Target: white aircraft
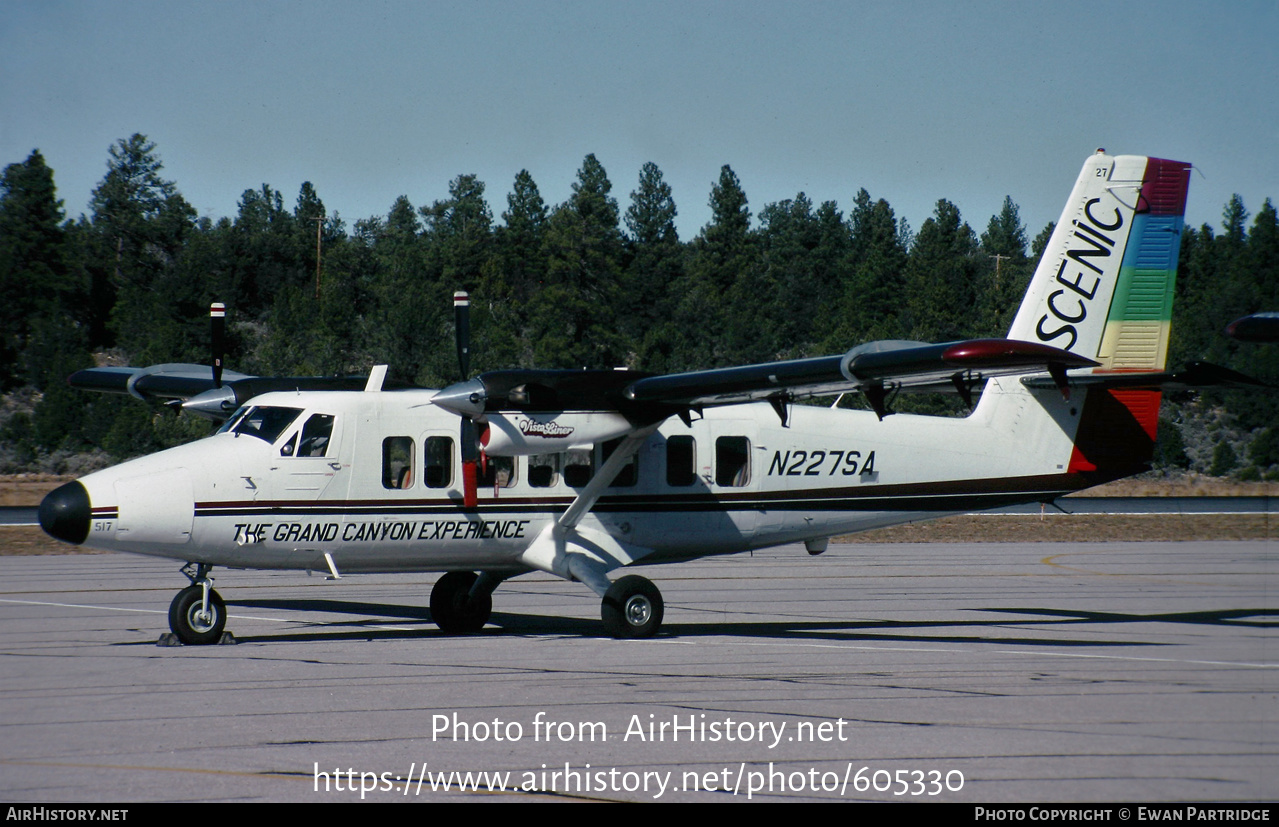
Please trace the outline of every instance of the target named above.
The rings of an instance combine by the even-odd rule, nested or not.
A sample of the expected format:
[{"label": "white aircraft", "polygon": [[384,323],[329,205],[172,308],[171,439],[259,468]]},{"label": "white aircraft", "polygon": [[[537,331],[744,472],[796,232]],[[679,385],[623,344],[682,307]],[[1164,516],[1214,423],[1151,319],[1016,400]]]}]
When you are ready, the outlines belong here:
[{"label": "white aircraft", "polygon": [[[538,570],[583,583],[601,597],[604,626],[615,637],[645,637],[659,631],[664,605],[657,587],[641,576],[608,577],[616,569],[800,542],[817,555],[834,535],[1016,503],[1042,501],[1143,470],[1151,459],[1162,387],[1180,380],[1164,370],[1189,164],[1099,151],[1086,161],[1007,338],[932,344],[896,341],[867,343],[835,356],[660,376],[621,371],[500,370],[438,390],[384,386],[385,366],[358,380],[254,378],[193,365],[91,369],[71,378],[75,386],[184,400],[183,408],[227,419],[216,435],[88,475],[50,492],[39,509],[44,531],[71,544],[178,559],[192,584],[178,593],[170,608],[171,630],[188,645],[218,642],[228,614],[209,577],[212,567],[313,570],[336,577],[371,572],[444,572],[429,597],[433,619],[445,633],[473,632],[486,625],[495,587],[508,578]],[[889,413],[900,391],[956,392],[968,400],[985,386],[966,419]],[[873,411],[793,405],[795,399],[861,391]],[[456,296],[461,371],[467,376],[467,299]]]}]

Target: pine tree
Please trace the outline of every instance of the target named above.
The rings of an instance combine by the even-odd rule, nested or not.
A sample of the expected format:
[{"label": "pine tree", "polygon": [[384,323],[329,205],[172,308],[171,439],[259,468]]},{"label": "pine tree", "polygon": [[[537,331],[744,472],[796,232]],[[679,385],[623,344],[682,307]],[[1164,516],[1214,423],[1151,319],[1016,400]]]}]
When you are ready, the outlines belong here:
[{"label": "pine tree", "polygon": [[473,322],[472,330],[476,338],[472,353],[474,363],[490,368],[534,365],[529,335],[529,313],[531,300],[544,284],[547,269],[546,252],[544,243],[548,212],[537,185],[528,170],[521,170],[516,176],[502,216],[503,224],[495,228],[493,253],[486,262],[480,294],[472,297]]},{"label": "pine tree", "polygon": [[1026,257],[1026,231],[1020,220],[1018,206],[1006,195],[1000,214],[991,217],[986,231],[981,235],[981,248],[990,265],[978,289],[977,327],[974,331],[975,335],[992,336],[1005,335],[1028,287],[1034,269]]},{"label": "pine tree", "polygon": [[434,260],[432,268],[438,268],[438,278],[443,289],[450,294],[456,290],[474,290],[479,283],[484,262],[490,254],[493,237],[492,228],[492,212],[484,197],[485,185],[474,175],[459,175],[450,182],[448,199],[437,201],[421,210],[424,221],[429,253]]},{"label": "pine tree", "polygon": [[906,269],[906,289],[910,315],[910,338],[926,341],[946,341],[973,336],[977,327],[973,309],[977,303],[977,240],[971,228],[962,221],[958,207],[944,199],[938,202],[934,214],[921,227],[910,253]]},{"label": "pine tree", "polygon": [[161,177],[162,164],[155,152],[155,144],[138,133],[111,146],[107,174],[92,194],[93,230],[96,237],[93,300],[112,307],[110,323],[118,343],[141,361],[162,362],[181,358],[186,347],[182,319],[200,312],[193,288],[174,279],[174,263],[181,254],[187,236],[194,225],[195,211],[176,190],[176,184]]},{"label": "pine tree", "polygon": [[37,149],[24,162],[7,165],[0,181],[0,294],[6,297],[0,309],[0,388],[11,386],[17,379],[19,356],[26,348],[35,321],[40,318],[74,315],[83,301],[83,286],[70,281],[67,261],[66,234],[62,226],[63,219],[62,203],[56,196],[53,173]]},{"label": "pine tree", "polygon": [[238,213],[233,223],[232,241],[236,272],[233,280],[234,296],[221,298],[243,318],[254,318],[265,314],[273,305],[276,298],[289,286],[299,288],[313,280],[314,269],[308,271],[299,254],[299,230],[296,219],[284,208],[282,194],[264,182],[259,189],[244,190],[238,205]]},{"label": "pine tree", "polygon": [[535,295],[530,319],[535,335],[535,359],[539,365],[555,367],[615,367],[624,360],[616,317],[624,248],[617,202],[610,194],[612,186],[602,165],[593,154],[586,156],[571,197],[551,214],[546,230],[547,272],[545,287]]},{"label": "pine tree", "polygon": [[837,300],[837,310],[827,341],[826,352],[836,352],[866,341],[889,338],[903,338],[899,317],[904,309],[904,270],[907,259],[906,243],[899,233],[899,224],[889,204],[883,198],[873,202],[866,189],[860,189],[854,200],[854,209],[850,217],[850,259],[852,269]]},{"label": "pine tree", "polygon": [[637,188],[631,194],[631,206],[626,210],[625,221],[630,233],[627,245],[629,256],[619,298],[619,323],[626,338],[638,351],[637,362],[647,370],[665,370],[669,357],[662,347],[676,302],[672,289],[682,274],[683,252],[674,222],[677,212],[670,188],[656,164],[648,161],[641,170]]},{"label": "pine tree", "polygon": [[670,369],[690,369],[742,363],[742,355],[737,351],[736,343],[749,340],[748,323],[734,316],[732,302],[726,300],[739,281],[754,280],[750,269],[757,266],[747,197],[736,174],[728,165],[724,165],[708,199],[713,217],[691,244],[675,313],[677,324],[670,341],[662,345],[670,354]]}]

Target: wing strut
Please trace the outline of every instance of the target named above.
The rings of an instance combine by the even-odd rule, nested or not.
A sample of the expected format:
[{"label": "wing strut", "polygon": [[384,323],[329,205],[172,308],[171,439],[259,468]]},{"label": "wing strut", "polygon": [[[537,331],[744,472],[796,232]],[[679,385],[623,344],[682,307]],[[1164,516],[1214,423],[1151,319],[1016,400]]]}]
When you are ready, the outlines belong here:
[{"label": "wing strut", "polygon": [[590,510],[604,491],[613,481],[617,474],[661,423],[659,422],[634,431],[624,438],[600,469],[582,489],[574,500],[556,522],[556,526],[559,532],[570,532]]},{"label": "wing strut", "polygon": [[628,564],[650,552],[650,549],[625,544],[605,531],[579,529],[578,524],[591,509],[623,466],[658,427],[660,421],[631,432],[621,443],[558,519],[543,530],[520,556],[520,561],[533,568],[583,583],[603,598],[612,585],[606,575],[611,570]]}]

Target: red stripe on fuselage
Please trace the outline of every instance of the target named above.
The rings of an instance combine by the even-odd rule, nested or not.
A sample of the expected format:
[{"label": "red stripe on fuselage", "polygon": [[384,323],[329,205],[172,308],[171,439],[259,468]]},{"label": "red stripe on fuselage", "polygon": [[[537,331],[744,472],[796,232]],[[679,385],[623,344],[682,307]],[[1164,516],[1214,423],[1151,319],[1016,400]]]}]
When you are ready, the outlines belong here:
[{"label": "red stripe on fuselage", "polygon": [[1125,476],[1143,469],[1153,457],[1162,392],[1151,390],[1120,390],[1116,389],[1091,392],[1085,403],[1067,473],[1099,473],[1110,478]]}]

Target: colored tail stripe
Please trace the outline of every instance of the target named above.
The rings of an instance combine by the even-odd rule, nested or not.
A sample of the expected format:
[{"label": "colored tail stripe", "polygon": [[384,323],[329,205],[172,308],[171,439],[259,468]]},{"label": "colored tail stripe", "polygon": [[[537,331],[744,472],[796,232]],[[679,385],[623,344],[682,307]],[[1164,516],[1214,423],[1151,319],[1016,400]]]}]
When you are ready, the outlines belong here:
[{"label": "colored tail stripe", "polygon": [[1190,168],[1188,164],[1151,158],[1148,164],[1139,200],[1139,212],[1135,217],[1108,316],[1100,354],[1106,370],[1160,370],[1164,368],[1169,333],[1180,240]]},{"label": "colored tail stripe", "polygon": [[[1183,218],[1189,180],[1190,164],[1150,157],[1147,164],[1133,222],[1107,318],[1099,358],[1104,364],[1097,372],[1162,370],[1165,366]],[[1160,391],[1138,390],[1112,390],[1091,394],[1086,400],[1068,472],[1097,474],[1098,481],[1120,477],[1142,470],[1152,456],[1161,399]]]},{"label": "colored tail stripe", "polygon": [[1154,215],[1184,216],[1191,165],[1186,163],[1155,158],[1149,158],[1139,211]]},{"label": "colored tail stripe", "polygon": [[1160,391],[1111,389],[1089,394],[1086,399],[1068,468],[1070,474],[1090,473],[1096,475],[1089,484],[1096,484],[1130,475],[1146,469],[1152,457],[1162,395]]}]

